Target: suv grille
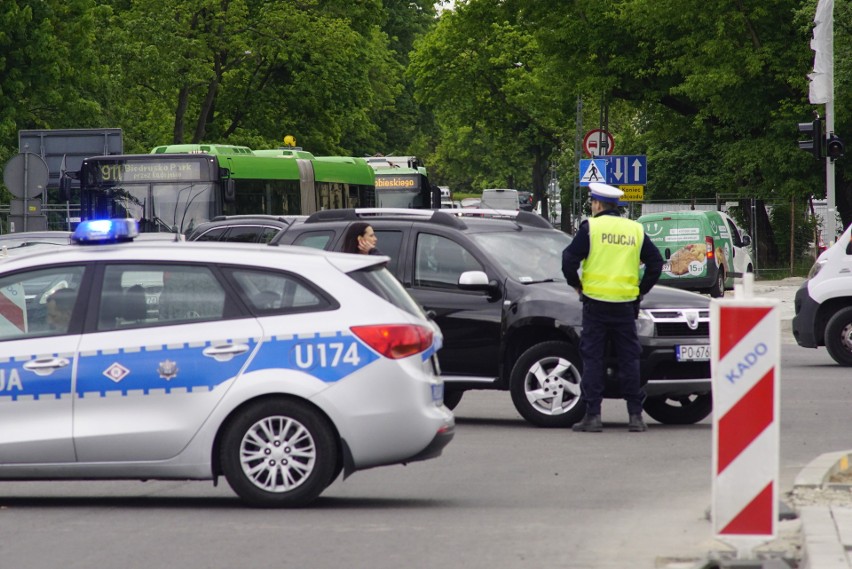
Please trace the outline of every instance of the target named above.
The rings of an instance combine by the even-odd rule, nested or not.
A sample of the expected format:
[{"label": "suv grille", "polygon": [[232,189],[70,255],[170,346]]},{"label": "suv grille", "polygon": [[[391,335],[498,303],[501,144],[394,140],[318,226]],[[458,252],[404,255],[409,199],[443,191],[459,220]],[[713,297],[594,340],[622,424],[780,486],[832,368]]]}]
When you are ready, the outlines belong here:
[{"label": "suv grille", "polygon": [[709,337],[709,310],[703,309],[660,309],[647,311],[655,322],[656,336],[661,337]]}]

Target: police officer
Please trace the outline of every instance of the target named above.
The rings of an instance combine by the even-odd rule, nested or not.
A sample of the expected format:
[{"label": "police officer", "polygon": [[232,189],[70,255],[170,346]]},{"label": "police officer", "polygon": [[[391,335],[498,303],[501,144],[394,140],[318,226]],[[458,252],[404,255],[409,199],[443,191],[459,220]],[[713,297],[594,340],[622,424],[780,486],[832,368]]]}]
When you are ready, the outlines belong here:
[{"label": "police officer", "polygon": [[[581,383],[581,397],[587,409],[583,420],[572,427],[575,432],[602,432],[601,407],[606,375],[605,354],[608,339],[612,341],[618,357],[618,373],[622,395],[626,401],[629,419],[628,430],[632,432],[644,432],[647,428],[642,418],[642,407],[645,395],[641,388],[639,362],[641,351],[635,324],[641,299],[655,284],[661,273],[663,260],[658,250],[644,233],[641,224],[619,216],[618,201],[624,195],[621,190],[603,183],[589,183],[592,217],[582,223],[573,241],[563,252],[562,271],[569,285],[577,290],[583,302],[583,328],[580,343],[583,371]],[[640,261],[645,263],[645,271],[640,283]],[[577,275],[582,263],[582,277]]]}]

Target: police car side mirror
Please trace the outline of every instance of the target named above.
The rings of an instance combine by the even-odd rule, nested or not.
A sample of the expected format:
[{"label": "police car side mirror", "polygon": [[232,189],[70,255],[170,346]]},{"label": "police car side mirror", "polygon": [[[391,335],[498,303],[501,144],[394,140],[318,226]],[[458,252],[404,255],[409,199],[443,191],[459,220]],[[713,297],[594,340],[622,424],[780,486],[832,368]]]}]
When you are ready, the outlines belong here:
[{"label": "police car side mirror", "polygon": [[743,247],[747,247],[751,245],[752,241],[750,235],[746,234],[742,236],[742,243]]}]

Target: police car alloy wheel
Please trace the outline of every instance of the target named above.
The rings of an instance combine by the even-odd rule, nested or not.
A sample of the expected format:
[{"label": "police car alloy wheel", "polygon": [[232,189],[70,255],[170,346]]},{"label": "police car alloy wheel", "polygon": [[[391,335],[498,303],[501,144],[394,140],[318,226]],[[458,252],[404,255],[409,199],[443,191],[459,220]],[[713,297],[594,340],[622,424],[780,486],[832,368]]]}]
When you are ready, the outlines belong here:
[{"label": "police car alloy wheel", "polygon": [[539,427],[569,427],[581,419],[585,412],[585,408],[580,399],[580,359],[575,349],[566,342],[550,341],[538,344],[526,350],[517,361],[512,371],[510,390],[514,406],[526,420]]},{"label": "police car alloy wheel", "polygon": [[331,427],[319,414],[305,405],[291,401],[275,399],[257,403],[240,413],[228,427],[223,438],[221,460],[223,470],[232,489],[250,505],[262,507],[302,506],[316,498],[331,482],[335,470],[337,450]]}]

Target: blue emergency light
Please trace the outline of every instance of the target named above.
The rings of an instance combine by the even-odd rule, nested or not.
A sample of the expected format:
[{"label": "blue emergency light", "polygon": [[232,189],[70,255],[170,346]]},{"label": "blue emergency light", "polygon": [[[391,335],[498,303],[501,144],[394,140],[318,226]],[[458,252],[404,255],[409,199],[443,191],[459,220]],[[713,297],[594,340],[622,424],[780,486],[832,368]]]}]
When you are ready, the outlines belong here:
[{"label": "blue emergency light", "polygon": [[131,241],[139,234],[138,222],[133,219],[102,219],[100,220],[91,220],[80,223],[73,233],[71,239],[74,243],[81,244],[96,244],[113,243]]}]

